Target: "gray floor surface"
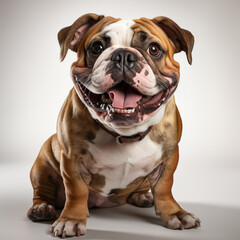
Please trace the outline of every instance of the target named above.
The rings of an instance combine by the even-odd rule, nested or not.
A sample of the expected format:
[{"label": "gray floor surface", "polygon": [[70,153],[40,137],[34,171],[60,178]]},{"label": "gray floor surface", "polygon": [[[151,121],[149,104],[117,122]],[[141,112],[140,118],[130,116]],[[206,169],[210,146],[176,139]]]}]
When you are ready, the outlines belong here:
[{"label": "gray floor surface", "polygon": [[[79,238],[92,240],[152,240],[169,240],[174,239],[185,240],[204,239],[209,240],[213,239],[224,240],[240,240],[240,223],[239,218],[240,212],[240,208],[192,203],[183,203],[179,204],[187,210],[193,213],[201,219],[202,225],[199,229],[179,230],[171,230],[164,227],[159,218],[155,215],[154,208],[138,208],[130,205],[126,205],[119,207],[104,209],[92,209],[88,218],[87,233],[88,234]],[[27,219],[26,214],[28,209],[32,203],[32,190],[30,184],[29,178],[24,176],[28,176],[29,170],[24,167],[20,168],[14,168],[6,166],[1,166],[0,173],[0,189],[1,193],[0,198],[0,239],[8,240],[23,239],[32,239],[36,240],[53,239],[49,231],[51,224],[50,222],[34,223]],[[79,239],[76,236],[70,239]]]},{"label": "gray floor surface", "polygon": [[[202,220],[202,225],[199,229],[179,230],[171,230],[164,227],[159,218],[155,216],[154,208],[143,209],[127,205],[119,207],[104,209],[94,209],[90,211],[91,216],[88,218],[87,233],[82,239],[101,240],[149,240],[161,239],[165,240],[178,239],[212,239],[235,240],[240,239],[240,232],[239,219],[240,209],[236,209],[224,207],[219,207],[207,205],[189,204],[182,203],[182,206],[194,213]],[[7,201],[1,201],[0,211],[1,213],[0,219],[1,239],[29,239],[40,240],[53,238],[49,233],[51,222],[36,223],[32,222],[26,218],[26,212],[29,206],[24,199],[19,200],[18,198]],[[71,239],[80,239],[76,237]]]}]

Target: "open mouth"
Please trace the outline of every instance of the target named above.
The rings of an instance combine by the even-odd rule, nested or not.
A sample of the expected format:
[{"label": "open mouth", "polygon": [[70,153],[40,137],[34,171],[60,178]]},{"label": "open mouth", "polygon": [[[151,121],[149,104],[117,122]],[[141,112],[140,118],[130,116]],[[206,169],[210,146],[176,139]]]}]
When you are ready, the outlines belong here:
[{"label": "open mouth", "polygon": [[[173,84],[168,88],[161,91],[153,96],[148,96],[144,95],[139,92],[133,87],[123,81],[122,81],[106,92],[101,94],[96,94],[92,92],[88,89],[81,83],[76,76],[75,81],[84,99],[84,101],[98,113],[98,115],[105,112],[112,117],[112,120],[120,120],[122,117],[122,120],[126,120],[126,116],[129,120],[138,119],[145,114],[150,114],[157,110],[158,108],[168,100],[176,88],[178,83]],[[138,122],[138,120],[135,121]]]}]

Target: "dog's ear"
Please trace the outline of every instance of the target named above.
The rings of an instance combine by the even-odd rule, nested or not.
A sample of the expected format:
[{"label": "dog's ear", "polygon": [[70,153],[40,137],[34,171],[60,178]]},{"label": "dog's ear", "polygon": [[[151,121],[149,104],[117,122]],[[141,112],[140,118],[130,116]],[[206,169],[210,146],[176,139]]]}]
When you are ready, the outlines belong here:
[{"label": "dog's ear", "polygon": [[193,63],[192,62],[192,51],[194,43],[194,36],[187,30],[180,28],[175,22],[168,18],[164,17],[157,17],[151,20],[162,29],[166,34],[170,40],[171,40],[175,47],[175,52],[185,51],[189,64]]},{"label": "dog's ear", "polygon": [[67,53],[68,49],[70,49],[76,52],[79,44],[82,39],[88,30],[94,25],[101,20],[101,19],[105,17],[103,15],[91,14],[86,14],[77,19],[72,25],[64,28],[59,31],[58,35],[58,39],[60,46],[61,50],[60,55],[60,60],[63,61]]}]

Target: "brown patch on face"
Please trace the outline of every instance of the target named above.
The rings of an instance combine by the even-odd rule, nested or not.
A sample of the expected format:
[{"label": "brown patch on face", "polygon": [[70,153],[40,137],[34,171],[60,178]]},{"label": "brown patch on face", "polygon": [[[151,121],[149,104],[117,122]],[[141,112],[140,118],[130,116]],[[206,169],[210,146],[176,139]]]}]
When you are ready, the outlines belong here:
[{"label": "brown patch on face", "polygon": [[86,65],[88,68],[92,68],[97,60],[101,53],[98,55],[99,54],[94,54],[92,51],[93,48],[96,48],[96,46],[102,46],[103,50],[103,51],[109,47],[111,46],[111,39],[107,34],[107,32],[103,32],[105,31],[101,32],[100,32],[93,36],[93,37],[88,43],[85,47],[86,51],[85,50],[86,54],[85,57]]},{"label": "brown patch on face", "polygon": [[92,41],[96,39],[99,39],[101,34],[103,34],[102,30],[107,26],[110,24],[120,20],[121,19],[117,19],[110,17],[105,17],[89,29],[87,33],[80,42],[77,53],[78,53],[78,60],[72,64],[71,71],[72,78],[75,85],[76,89],[79,89],[79,94],[83,94],[82,90],[80,90],[80,83],[77,83],[78,81],[82,83],[82,84],[86,84],[87,81],[89,81],[89,76],[92,72],[92,68],[95,62],[98,58],[98,55],[97,55],[93,57],[89,55],[89,53],[88,49]]},{"label": "brown patch on face", "polygon": [[194,44],[194,37],[191,32],[178,26],[174,21],[166,17],[162,17],[160,16],[150,20],[162,29],[174,45],[174,49],[175,53],[183,51],[186,53],[187,59],[190,65],[192,62],[192,52]]},{"label": "brown patch on face", "polygon": [[103,15],[91,14],[85,14],[77,19],[72,25],[64,28],[59,31],[58,35],[58,39],[61,49],[60,56],[60,60],[63,61],[68,51],[68,49],[70,49],[75,52],[77,52],[78,45],[82,38],[91,27],[99,21],[105,17]]},{"label": "brown patch on face", "polygon": [[[136,24],[132,26],[134,33],[132,44],[133,47],[144,50],[145,52],[144,56],[152,68],[155,74],[160,72],[166,75],[171,75],[174,73],[178,80],[179,76],[179,64],[175,61],[173,57],[174,53],[174,47],[172,43],[171,43],[166,35],[163,30],[162,30],[149,19],[142,18],[140,19],[135,19]],[[164,50],[161,58],[152,60],[150,56],[146,52],[151,42],[157,42],[162,48]]]},{"label": "brown patch on face", "polygon": [[93,38],[97,35],[107,26],[111,24],[120,20],[112,17],[105,17],[91,28],[89,30],[85,36],[82,40],[78,48],[78,58],[77,62],[73,63],[72,68],[75,64],[76,65],[79,67],[86,67],[86,63],[85,59],[86,55],[86,50],[88,45]]}]

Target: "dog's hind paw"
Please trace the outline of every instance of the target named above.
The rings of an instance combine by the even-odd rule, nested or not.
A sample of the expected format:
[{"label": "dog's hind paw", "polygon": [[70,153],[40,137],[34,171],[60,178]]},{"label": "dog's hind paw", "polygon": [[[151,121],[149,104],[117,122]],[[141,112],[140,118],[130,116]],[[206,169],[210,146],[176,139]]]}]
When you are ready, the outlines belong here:
[{"label": "dog's hind paw", "polygon": [[128,204],[129,203],[136,206],[145,208],[148,207],[152,207],[154,203],[153,196],[151,192],[149,192],[145,194],[134,193],[128,200]]},{"label": "dog's hind paw", "polygon": [[55,208],[51,205],[49,205],[46,203],[40,203],[42,204],[38,204],[29,209],[28,213],[27,214],[28,218],[33,221],[46,221],[56,219],[57,216]]}]

